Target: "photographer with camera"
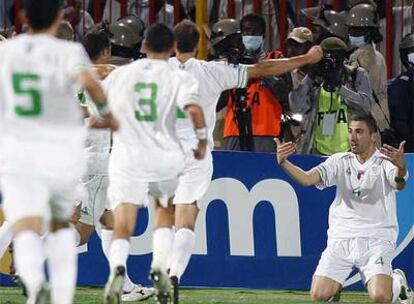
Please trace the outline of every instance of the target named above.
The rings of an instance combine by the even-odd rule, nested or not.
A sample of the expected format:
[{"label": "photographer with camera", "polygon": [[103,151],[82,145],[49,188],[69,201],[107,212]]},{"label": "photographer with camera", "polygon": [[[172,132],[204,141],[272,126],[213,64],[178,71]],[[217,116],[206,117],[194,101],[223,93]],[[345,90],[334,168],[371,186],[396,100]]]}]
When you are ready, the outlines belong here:
[{"label": "photographer with camera", "polygon": [[[263,78],[250,80],[246,88],[231,90],[227,95],[227,111],[223,133],[225,150],[251,151],[260,152],[274,152],[274,145],[273,138],[279,135],[281,130],[281,118],[283,109],[278,95]],[[255,14],[248,14],[241,19],[240,24],[243,44],[245,49],[237,63],[250,64],[263,61],[266,59],[273,59],[280,58],[282,53],[278,51],[267,54],[263,48],[264,37],[266,30],[266,22],[262,16]]]},{"label": "photographer with camera", "polygon": [[351,67],[344,64],[347,54],[347,46],[340,38],[331,37],[322,41],[321,46],[324,52],[324,59],[313,67],[311,73],[306,76],[298,87],[290,93],[290,107],[293,112],[304,115],[302,132],[303,136],[297,146],[299,153],[306,154],[310,153],[326,155],[331,155],[335,153],[349,151],[350,147],[348,139],[348,120],[351,114],[367,114],[371,111],[372,97],[372,91],[367,74],[363,69]]}]

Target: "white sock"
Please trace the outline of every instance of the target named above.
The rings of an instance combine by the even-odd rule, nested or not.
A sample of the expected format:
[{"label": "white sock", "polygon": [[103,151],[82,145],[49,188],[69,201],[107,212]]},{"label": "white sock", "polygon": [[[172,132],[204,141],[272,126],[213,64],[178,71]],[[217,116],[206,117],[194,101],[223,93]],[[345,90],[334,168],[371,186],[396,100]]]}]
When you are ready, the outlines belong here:
[{"label": "white sock", "polygon": [[[109,261],[109,253],[112,241],[113,230],[103,229],[101,231],[101,243],[103,252],[108,261]],[[131,292],[133,290],[134,286],[133,282],[130,279],[126,270],[125,274],[125,278],[124,283],[122,290],[127,293]]]},{"label": "white sock", "polygon": [[34,232],[29,230],[25,230],[17,234],[17,235],[14,239],[14,260],[17,270],[27,289],[29,297],[33,297],[41,287],[45,281],[44,266],[44,250],[42,242],[39,235]]},{"label": "white sock", "polygon": [[195,235],[193,231],[187,228],[183,228],[178,230],[175,234],[172,252],[172,255],[170,269],[170,276],[176,276],[179,280],[184,272],[190,260],[195,242]]},{"label": "white sock", "polygon": [[0,227],[0,259],[2,258],[9,246],[12,240],[13,236],[12,230],[12,226],[6,221],[4,221],[2,225]]},{"label": "white sock", "polygon": [[67,304],[73,303],[76,285],[77,275],[77,258],[76,239],[73,228],[63,228],[65,229],[60,229],[55,232],[50,232],[46,240],[48,256],[48,266],[51,290],[52,303]]},{"label": "white sock", "polygon": [[130,244],[128,240],[124,239],[114,239],[112,242],[109,253],[109,258],[111,270],[118,266],[122,266],[126,267],[126,264],[129,253]]},{"label": "white sock", "polygon": [[392,276],[393,280],[392,285],[392,290],[393,294],[392,299],[392,303],[394,303],[398,300],[401,290],[401,282],[399,276],[399,274],[393,273]]},{"label": "white sock", "polygon": [[109,261],[109,253],[112,241],[113,230],[103,229],[101,229],[101,242],[102,250],[104,254],[108,261]]},{"label": "white sock", "polygon": [[163,227],[161,228],[157,228],[153,233],[153,257],[152,261],[151,268],[159,268],[163,271],[167,271],[168,265],[168,261],[170,253],[172,248],[174,235],[172,228]]}]

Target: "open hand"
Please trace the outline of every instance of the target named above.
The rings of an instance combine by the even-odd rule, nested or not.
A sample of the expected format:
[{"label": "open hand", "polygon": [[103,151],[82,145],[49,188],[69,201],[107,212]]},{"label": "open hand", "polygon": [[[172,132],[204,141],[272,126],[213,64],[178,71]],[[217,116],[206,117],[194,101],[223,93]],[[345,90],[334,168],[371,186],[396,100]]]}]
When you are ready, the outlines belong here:
[{"label": "open hand", "polygon": [[402,170],[406,169],[404,153],[404,147],[406,143],[406,141],[402,141],[399,146],[398,149],[389,145],[385,144],[380,149],[381,153],[385,155],[388,160],[392,163],[398,168]]},{"label": "open hand", "polygon": [[273,139],[275,140],[277,147],[277,160],[279,165],[286,161],[288,157],[295,153],[296,151],[296,146],[294,142],[282,142],[277,138]]}]

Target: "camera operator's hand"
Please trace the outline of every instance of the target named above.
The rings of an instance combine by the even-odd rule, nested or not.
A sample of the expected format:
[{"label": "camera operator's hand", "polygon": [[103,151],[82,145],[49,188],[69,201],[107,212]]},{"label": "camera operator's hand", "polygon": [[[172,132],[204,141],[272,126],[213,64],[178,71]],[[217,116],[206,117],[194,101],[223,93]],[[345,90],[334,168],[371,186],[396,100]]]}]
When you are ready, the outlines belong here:
[{"label": "camera operator's hand", "polygon": [[296,146],[294,142],[281,142],[279,138],[274,138],[275,143],[276,141],[277,151],[277,160],[279,165],[283,164],[287,159],[289,156],[293,155],[296,151]]},{"label": "camera operator's hand", "polygon": [[314,46],[304,55],[308,61],[307,64],[313,64],[317,63],[323,59],[323,51],[321,47],[319,46]]}]

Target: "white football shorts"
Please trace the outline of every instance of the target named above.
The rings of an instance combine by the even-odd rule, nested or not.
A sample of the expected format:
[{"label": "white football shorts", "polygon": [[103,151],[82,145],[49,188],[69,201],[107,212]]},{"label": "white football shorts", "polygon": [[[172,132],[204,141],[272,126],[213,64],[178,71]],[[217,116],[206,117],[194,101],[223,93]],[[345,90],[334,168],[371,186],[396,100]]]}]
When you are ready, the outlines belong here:
[{"label": "white football shorts", "polygon": [[109,181],[108,175],[86,175],[82,180],[83,187],[85,190],[85,194],[81,201],[81,210],[80,217],[79,221],[85,224],[93,226],[97,226],[101,217],[105,210],[110,209],[109,201],[107,196]]},{"label": "white football shorts", "polygon": [[178,183],[173,202],[175,204],[191,204],[195,202],[199,203],[201,199],[207,191],[211,183],[213,168],[212,155],[210,150],[208,148],[205,158],[201,160],[195,159],[192,150],[186,151],[185,162],[185,167],[178,179]]},{"label": "white football shorts", "polygon": [[359,269],[363,283],[367,284],[370,279],[376,275],[382,274],[392,276],[392,260],[395,249],[395,244],[390,241],[373,238],[350,238],[352,239],[329,240],[327,248],[323,251],[314,275],[327,277],[334,280],[342,285],[348,277],[354,268]]}]

